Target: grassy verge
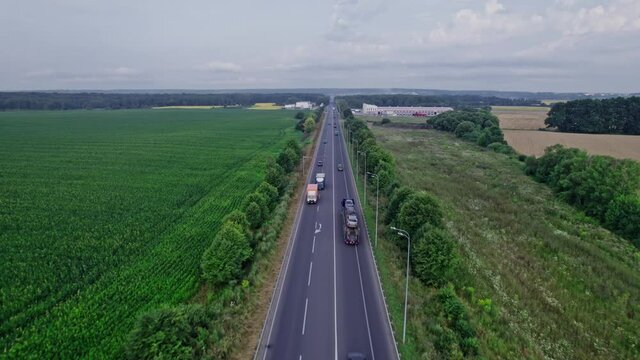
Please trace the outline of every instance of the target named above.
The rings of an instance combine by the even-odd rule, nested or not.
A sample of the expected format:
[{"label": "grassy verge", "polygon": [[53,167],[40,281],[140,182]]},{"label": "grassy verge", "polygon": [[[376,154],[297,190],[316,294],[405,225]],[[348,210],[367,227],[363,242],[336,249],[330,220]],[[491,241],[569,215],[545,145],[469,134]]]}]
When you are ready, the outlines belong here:
[{"label": "grassy verge", "polygon": [[[438,131],[406,131],[393,129],[373,128],[380,144],[393,153],[397,163],[397,176],[402,183],[419,190],[426,190],[438,197],[443,205],[448,228],[458,241],[461,262],[454,284],[457,292],[468,309],[477,332],[480,354],[487,358],[589,358],[593,359],[636,358],[640,355],[640,323],[636,320],[640,312],[640,253],[626,241],[603,229],[570,206],[558,201],[547,187],[532,180],[523,173],[521,163],[507,156],[491,152]],[[404,358],[436,357],[438,325],[435,296],[432,290],[415,281],[410,282],[408,345],[399,347]],[[404,257],[396,242],[380,228],[379,244],[375,252],[396,334],[401,336]],[[365,214],[370,225],[373,220],[369,206]]]}]

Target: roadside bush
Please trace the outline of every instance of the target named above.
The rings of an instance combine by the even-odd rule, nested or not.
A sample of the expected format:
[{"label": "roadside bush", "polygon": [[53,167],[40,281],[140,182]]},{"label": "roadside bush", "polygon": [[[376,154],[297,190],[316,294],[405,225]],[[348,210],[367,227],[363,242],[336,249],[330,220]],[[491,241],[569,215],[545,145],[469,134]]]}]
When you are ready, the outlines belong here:
[{"label": "roadside bush", "polygon": [[202,258],[201,266],[203,273],[203,277],[214,285],[222,285],[240,277],[244,263],[252,257],[252,250],[249,241],[240,227],[236,224],[229,222],[223,225],[211,244],[205,251]]},{"label": "roadside bush", "polygon": [[485,147],[492,143],[498,142],[499,143],[504,143],[504,139],[502,130],[496,125],[483,129],[480,135],[477,140],[478,145]]},{"label": "roadside bush", "polygon": [[138,319],[125,345],[125,354],[127,359],[199,359],[204,358],[209,347],[208,339],[214,314],[209,313],[202,305],[182,305],[176,307],[157,310],[145,314]]},{"label": "roadside bush", "polygon": [[453,271],[456,256],[455,249],[455,243],[445,231],[441,229],[426,225],[419,231],[416,240],[414,241],[411,255],[412,269],[417,278],[421,280],[426,286],[439,287],[447,283]]},{"label": "roadside bush", "polygon": [[458,344],[465,356],[472,356],[478,354],[478,343],[475,330],[469,321],[469,317],[466,309],[464,305],[460,300],[454,290],[453,285],[449,284],[448,286],[442,288],[438,291],[437,298],[442,306],[450,328],[455,332]]},{"label": "roadside bush", "polygon": [[300,119],[304,119],[305,115],[305,113],[301,111],[298,111],[295,116],[295,119],[302,120]]},{"label": "roadside bush", "polygon": [[640,248],[640,198],[628,195],[615,198],[610,204],[605,215],[605,223],[608,228],[628,239],[637,247]]},{"label": "roadside bush", "polygon": [[392,193],[387,207],[387,211],[385,215],[385,223],[390,224],[395,223],[399,213],[401,207],[405,200],[411,195],[416,192],[409,187],[403,186],[398,188]]},{"label": "roadside bush", "polygon": [[381,121],[381,125],[385,125],[391,123],[391,120],[388,118],[383,118]]},{"label": "roadside bush", "polygon": [[427,224],[437,227],[442,227],[443,223],[443,215],[439,204],[435,198],[426,192],[422,191],[411,195],[404,201],[400,209],[397,220],[399,226],[407,231],[413,236],[415,235],[417,230],[424,225]]},{"label": "roadside bush", "polygon": [[487,148],[495,152],[504,154],[508,155],[514,153],[514,150],[509,145],[499,142],[495,142],[488,145]]}]

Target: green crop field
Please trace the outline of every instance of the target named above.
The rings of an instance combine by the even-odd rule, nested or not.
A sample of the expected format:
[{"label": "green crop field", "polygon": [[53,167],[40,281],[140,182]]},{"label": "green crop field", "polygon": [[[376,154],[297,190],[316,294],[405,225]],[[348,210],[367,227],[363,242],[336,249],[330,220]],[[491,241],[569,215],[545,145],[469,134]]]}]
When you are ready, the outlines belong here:
[{"label": "green crop field", "polygon": [[[372,127],[381,146],[391,151],[395,157],[398,177],[402,183],[418,190],[428,190],[440,200],[446,213],[447,227],[455,237],[459,246],[461,271],[454,280],[457,290],[471,314],[471,321],[476,328],[481,357],[488,359],[542,359],[638,359],[640,354],[640,253],[630,242],[611,233],[557,198],[546,185],[536,182],[524,174],[521,162],[461,140],[450,134],[432,130],[404,130]],[[413,353],[426,358],[438,358],[435,349],[439,325],[433,314],[437,302],[434,290],[412,281],[410,287],[408,337],[407,343]],[[381,239],[379,264],[385,264],[382,276],[386,283],[392,318],[401,320],[404,285],[404,251],[396,248],[388,234]]]},{"label": "green crop field", "polygon": [[213,110],[162,110],[23,112],[0,112],[0,357],[17,358],[119,358],[122,344],[138,315],[146,310],[186,301],[198,290],[200,256],[216,232],[222,217],[237,206],[262,180],[264,159],[278,152],[288,139],[300,137],[294,131],[295,121],[289,111]]}]

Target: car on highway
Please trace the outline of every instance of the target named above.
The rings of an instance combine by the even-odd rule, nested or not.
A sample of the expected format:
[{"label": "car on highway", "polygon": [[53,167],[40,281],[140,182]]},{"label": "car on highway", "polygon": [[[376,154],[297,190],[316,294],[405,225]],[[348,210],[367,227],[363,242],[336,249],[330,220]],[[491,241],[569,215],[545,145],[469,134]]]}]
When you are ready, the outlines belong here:
[{"label": "car on highway", "polygon": [[323,166],[323,161],[321,160],[320,159],[317,163],[318,166],[321,167]]},{"label": "car on highway", "polygon": [[340,162],[337,166],[338,171],[343,171],[343,166]]},{"label": "car on highway", "polygon": [[336,129],[335,133],[336,137],[338,135],[338,131]]},{"label": "car on highway", "polygon": [[323,143],[327,144],[325,143],[327,143],[327,139],[323,139]]}]

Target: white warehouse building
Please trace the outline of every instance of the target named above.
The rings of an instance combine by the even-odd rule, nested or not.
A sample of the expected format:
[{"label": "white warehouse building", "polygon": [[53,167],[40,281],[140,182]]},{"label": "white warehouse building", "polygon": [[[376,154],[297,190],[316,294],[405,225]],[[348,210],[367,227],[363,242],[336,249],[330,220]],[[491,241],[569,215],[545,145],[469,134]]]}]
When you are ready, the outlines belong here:
[{"label": "white warehouse building", "polygon": [[362,112],[365,115],[378,115],[401,116],[435,116],[442,113],[454,110],[450,107],[381,107],[374,105],[363,103]]}]

